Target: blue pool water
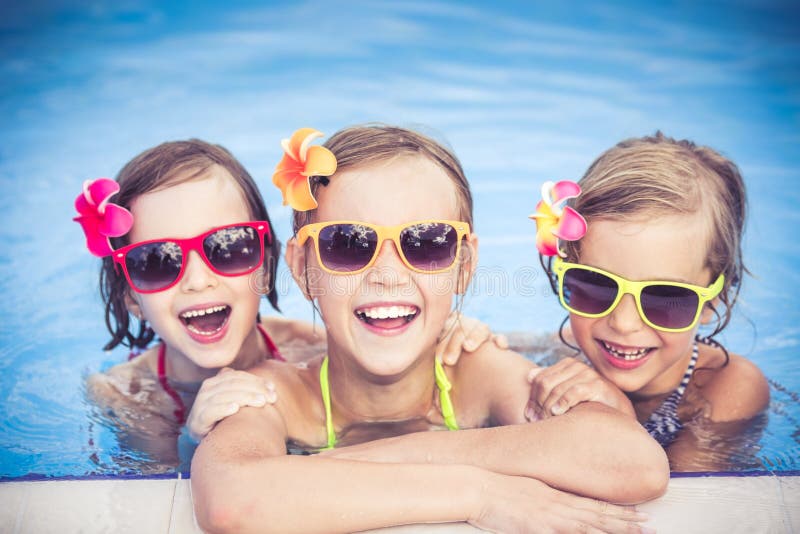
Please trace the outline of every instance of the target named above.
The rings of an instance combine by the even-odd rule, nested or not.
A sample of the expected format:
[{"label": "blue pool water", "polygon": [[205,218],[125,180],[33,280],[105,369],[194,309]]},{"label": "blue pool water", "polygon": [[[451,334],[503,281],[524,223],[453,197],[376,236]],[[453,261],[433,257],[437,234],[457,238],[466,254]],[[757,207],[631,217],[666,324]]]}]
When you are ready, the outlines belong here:
[{"label": "blue pool water", "polygon": [[[97,262],[85,252],[80,228],[71,221],[73,200],[84,179],[113,175],[135,154],[164,140],[198,137],[226,145],[246,166],[261,184],[280,236],[289,236],[289,215],[269,180],[280,153],[278,141],[299,126],[314,126],[329,134],[352,122],[381,121],[422,128],[448,141],[460,156],[473,185],[482,267],[464,308],[499,331],[545,333],[556,329],[563,315],[537,267],[530,214],[543,180],[578,178],[596,155],[622,138],[662,131],[714,146],[740,164],[749,188],[751,212],[744,251],[753,276],[746,280],[735,317],[722,339],[730,349],[755,361],[772,381],[772,400],[756,452],[762,469],[780,471],[800,469],[800,372],[795,362],[800,340],[800,307],[796,301],[800,274],[800,247],[794,233],[800,221],[800,46],[797,9],[778,4],[762,7],[732,4],[727,9],[678,4],[641,10],[635,2],[604,6],[523,7],[505,3],[491,8],[468,2],[354,4],[345,8],[314,1],[288,5],[184,3],[119,3],[76,8],[66,1],[0,9],[0,188],[0,428],[0,477],[69,476],[155,470],[94,417],[81,391],[85,376],[124,360],[126,351],[101,352],[106,337],[97,285]],[[311,319],[310,311],[283,268],[277,283],[286,316]]]}]

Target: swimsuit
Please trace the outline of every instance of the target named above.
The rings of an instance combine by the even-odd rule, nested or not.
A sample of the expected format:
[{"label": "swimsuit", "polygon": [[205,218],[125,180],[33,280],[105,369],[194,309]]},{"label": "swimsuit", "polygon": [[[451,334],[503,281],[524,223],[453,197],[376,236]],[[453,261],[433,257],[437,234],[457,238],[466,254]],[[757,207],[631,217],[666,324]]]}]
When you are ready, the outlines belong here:
[{"label": "swimsuit", "polygon": [[683,426],[677,414],[677,407],[681,401],[686,388],[693,374],[698,357],[698,348],[696,340],[692,352],[692,356],[687,369],[680,384],[663,402],[651,415],[649,419],[642,424],[648,432],[662,447],[666,448],[674,439]]},{"label": "swimsuit", "polygon": [[[434,364],[434,373],[436,385],[439,390],[439,395],[442,414],[446,427],[450,430],[459,430],[453,406],[449,393],[452,386],[445,373],[442,365],[437,357]],[[327,355],[324,359],[320,368],[320,387],[325,410],[326,422],[327,446],[320,450],[334,449],[336,442],[336,435],[333,425],[331,409],[330,390],[328,378],[328,358]]]},{"label": "swimsuit", "polygon": [[[163,389],[173,400],[176,406],[174,414],[180,425],[183,425],[186,421],[186,408],[184,403],[178,392],[169,385],[166,373],[166,363],[165,359],[166,353],[166,346],[163,342],[159,348],[157,367],[158,373],[158,379]],[[263,338],[267,346],[271,358],[280,361],[286,361],[279,351],[277,347],[266,331],[266,330],[260,323],[256,325]]]}]

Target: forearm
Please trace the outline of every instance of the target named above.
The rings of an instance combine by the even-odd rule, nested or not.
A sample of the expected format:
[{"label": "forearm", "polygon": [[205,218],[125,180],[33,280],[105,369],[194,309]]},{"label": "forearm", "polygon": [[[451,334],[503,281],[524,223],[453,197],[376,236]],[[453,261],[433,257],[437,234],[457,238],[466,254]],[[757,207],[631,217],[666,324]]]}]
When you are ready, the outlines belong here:
[{"label": "forearm", "polygon": [[578,406],[566,415],[534,423],[452,432],[423,432],[375,442],[334,453],[345,458],[360,458],[375,461],[425,462],[439,464],[466,463],[498,473],[533,477],[561,490],[619,503],[636,503],[659,496],[665,491],[669,473],[665,454],[659,445],[649,437],[635,421],[605,407]]},{"label": "forearm", "polygon": [[477,512],[481,470],[470,466],[454,465],[435,468],[419,464],[400,465],[338,460],[323,457],[281,456],[235,460],[227,454],[218,454],[204,442],[198,449],[192,468],[192,489],[196,514],[201,527],[212,532],[347,532],[412,523],[465,521],[474,517]]}]

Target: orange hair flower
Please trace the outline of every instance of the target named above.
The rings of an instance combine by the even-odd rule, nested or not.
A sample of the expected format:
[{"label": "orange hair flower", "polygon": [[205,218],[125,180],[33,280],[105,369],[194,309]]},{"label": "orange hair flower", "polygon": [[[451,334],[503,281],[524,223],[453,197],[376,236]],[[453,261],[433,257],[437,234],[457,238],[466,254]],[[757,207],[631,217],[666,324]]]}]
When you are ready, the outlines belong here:
[{"label": "orange hair flower", "polygon": [[336,158],[330,150],[321,146],[309,146],[312,140],[324,135],[313,128],[301,128],[294,132],[290,139],[284,139],[281,143],[284,150],[284,154],[273,175],[273,182],[282,192],[284,205],[289,205],[297,211],[306,211],[315,209],[318,205],[311,191],[310,176],[330,176],[335,173],[337,166]]}]

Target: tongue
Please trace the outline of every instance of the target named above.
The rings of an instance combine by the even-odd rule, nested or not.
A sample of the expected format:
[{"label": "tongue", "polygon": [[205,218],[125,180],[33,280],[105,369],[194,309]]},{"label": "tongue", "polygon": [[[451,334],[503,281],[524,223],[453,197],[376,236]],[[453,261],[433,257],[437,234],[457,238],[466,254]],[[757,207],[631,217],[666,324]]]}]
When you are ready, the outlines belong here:
[{"label": "tongue", "polygon": [[375,326],[379,328],[383,328],[387,329],[396,328],[402,326],[408,322],[408,317],[399,317],[395,318],[377,319],[367,318],[366,320],[370,325]]},{"label": "tongue", "polygon": [[193,330],[206,333],[212,333],[218,330],[224,323],[227,317],[227,311],[221,311],[213,313],[191,318],[187,321],[187,325],[191,326]]}]

